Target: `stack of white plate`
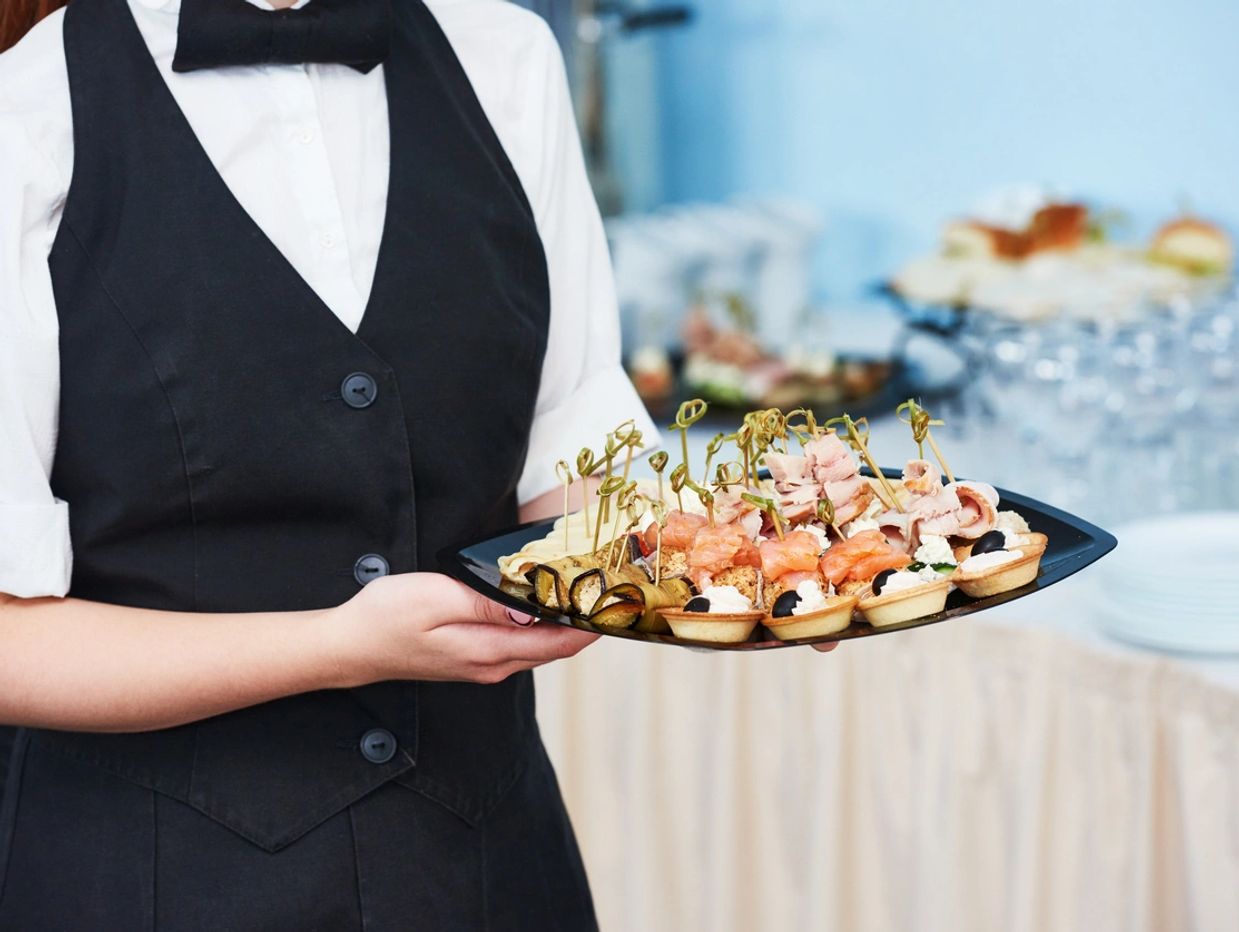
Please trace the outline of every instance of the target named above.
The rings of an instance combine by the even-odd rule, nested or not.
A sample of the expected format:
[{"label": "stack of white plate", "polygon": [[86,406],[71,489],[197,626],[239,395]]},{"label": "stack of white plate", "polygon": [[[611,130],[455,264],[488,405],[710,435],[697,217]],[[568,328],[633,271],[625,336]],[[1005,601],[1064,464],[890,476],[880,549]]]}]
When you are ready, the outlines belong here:
[{"label": "stack of white plate", "polygon": [[1210,512],[1158,517],[1122,526],[1114,531],[1120,543],[1116,551],[1098,564],[1096,571],[1098,611],[1101,626],[1115,636],[1138,644],[1161,649],[1213,653],[1239,653],[1239,512]]}]

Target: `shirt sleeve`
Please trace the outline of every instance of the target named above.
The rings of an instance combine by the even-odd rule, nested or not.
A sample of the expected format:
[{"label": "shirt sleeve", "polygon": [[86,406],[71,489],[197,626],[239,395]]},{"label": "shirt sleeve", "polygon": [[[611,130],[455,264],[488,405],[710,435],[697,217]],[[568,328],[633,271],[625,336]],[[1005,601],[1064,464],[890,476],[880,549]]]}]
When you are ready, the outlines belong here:
[{"label": "shirt sleeve", "polygon": [[541,383],[526,462],[517,493],[522,504],[558,486],[554,465],[558,459],[572,460],[583,446],[599,451],[606,434],[631,417],[644,435],[648,453],[660,437],[622,366],[617,299],[610,256],[601,218],[589,183],[560,50],[548,28],[540,23],[543,79],[537,117],[526,121],[526,127],[541,126],[541,157],[535,177],[524,180],[546,253],[551,297],[550,327]]},{"label": "shirt sleeve", "polygon": [[[59,392],[58,325],[48,261],[64,198],[63,176],[45,149],[34,141],[61,137],[49,128],[45,100],[60,89],[42,84],[38,106],[28,105],[20,98],[0,94],[0,250],[0,592],[27,598],[67,594],[72,567],[67,504],[54,498],[49,481],[57,435]],[[0,88],[20,87],[21,81],[10,81],[20,46],[0,61]]]}]

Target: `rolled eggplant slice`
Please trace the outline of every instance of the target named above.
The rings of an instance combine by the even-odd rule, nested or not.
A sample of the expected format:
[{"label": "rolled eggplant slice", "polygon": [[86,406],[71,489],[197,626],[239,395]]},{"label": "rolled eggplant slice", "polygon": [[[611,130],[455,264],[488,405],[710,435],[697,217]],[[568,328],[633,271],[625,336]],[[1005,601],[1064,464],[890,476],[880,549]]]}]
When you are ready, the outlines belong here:
[{"label": "rolled eggplant slice", "polygon": [[631,583],[621,583],[610,588],[599,597],[597,605],[588,620],[596,626],[614,628],[631,628],[641,619],[645,610],[644,597],[639,587]]},{"label": "rolled eggplant slice", "polygon": [[630,628],[641,618],[644,610],[640,604],[622,601],[618,601],[606,607],[598,610],[589,619],[590,623],[599,627],[625,629]]},{"label": "rolled eggplant slice", "polygon": [[607,575],[603,570],[598,568],[585,571],[574,579],[569,588],[569,600],[573,613],[579,616],[588,618],[598,605],[603,594],[609,587]]},{"label": "rolled eggplant slice", "polygon": [[[686,580],[666,580],[658,586],[648,582],[620,582],[600,594],[589,620],[594,623],[614,627],[631,627],[644,633],[670,633],[670,628],[659,613],[661,609],[681,607],[693,594],[692,587]],[[611,611],[614,606],[623,604],[626,608],[622,610]],[[599,621],[600,616],[608,621]]]},{"label": "rolled eggplant slice", "polygon": [[607,589],[601,596],[595,610],[605,607],[617,601],[626,601],[644,605],[645,596],[639,584],[627,581],[623,581],[616,584]]},{"label": "rolled eggplant slice", "polygon": [[536,566],[527,573],[526,577],[533,588],[532,599],[541,606],[566,613],[571,612],[581,617],[587,617],[602,604],[601,599],[603,593],[621,583],[636,584],[647,583],[649,578],[643,564],[627,562],[622,563],[618,570],[606,570],[599,553],[569,557]]},{"label": "rolled eggplant slice", "polygon": [[566,602],[566,587],[558,571],[545,564],[539,564],[526,574],[532,588],[531,597],[537,604],[551,609],[560,610],[563,603],[560,598],[561,591],[565,594]]},{"label": "rolled eggplant slice", "polygon": [[690,581],[682,577],[663,579],[659,584],[661,589],[675,598],[677,605],[683,605],[692,598],[699,594]]},{"label": "rolled eggplant slice", "polygon": [[526,575],[534,590],[532,595],[535,602],[548,608],[564,612],[571,611],[570,585],[581,575],[601,567],[601,562],[593,555],[565,557],[545,564],[538,564]]},{"label": "rolled eggplant slice", "polygon": [[642,633],[671,634],[670,626],[660,613],[662,609],[682,607],[695,593],[690,583],[684,579],[663,580],[657,587],[652,583],[638,584],[644,596],[644,610],[641,620],[633,627]]}]

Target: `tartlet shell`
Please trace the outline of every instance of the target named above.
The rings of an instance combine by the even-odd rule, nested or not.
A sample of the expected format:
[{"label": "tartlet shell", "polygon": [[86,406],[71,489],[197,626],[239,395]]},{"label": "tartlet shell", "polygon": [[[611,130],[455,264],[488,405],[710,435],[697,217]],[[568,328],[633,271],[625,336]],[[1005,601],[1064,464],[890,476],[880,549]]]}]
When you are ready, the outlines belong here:
[{"label": "tartlet shell", "polygon": [[860,600],[858,608],[868,622],[875,627],[880,627],[897,624],[935,614],[944,610],[947,597],[956,577],[953,576],[912,588],[884,594]]},{"label": "tartlet shell", "polygon": [[766,617],[763,624],[777,639],[785,641],[811,637],[818,637],[843,631],[852,624],[853,613],[859,601],[857,596],[842,595],[829,598],[825,608],[809,614],[782,618]]},{"label": "tartlet shell", "polygon": [[669,624],[674,635],[683,639],[721,643],[741,643],[747,640],[760,622],[765,618],[765,613],[759,610],[736,613],[720,613],[688,612],[666,609],[658,612]]},{"label": "tartlet shell", "polygon": [[1041,560],[1049,541],[1045,535],[1037,533],[1020,535],[1026,542],[1014,549],[1023,555],[1019,559],[977,572],[966,572],[961,568],[952,576],[952,580],[968,597],[983,598],[1010,591],[1028,584],[1037,578]]},{"label": "tartlet shell", "polygon": [[[1046,535],[1034,532],[1015,534],[1018,539],[1017,547],[1021,549],[1026,546],[1041,546],[1043,550],[1048,541]],[[952,548],[957,564],[960,564],[971,555],[976,541],[970,541]]]}]

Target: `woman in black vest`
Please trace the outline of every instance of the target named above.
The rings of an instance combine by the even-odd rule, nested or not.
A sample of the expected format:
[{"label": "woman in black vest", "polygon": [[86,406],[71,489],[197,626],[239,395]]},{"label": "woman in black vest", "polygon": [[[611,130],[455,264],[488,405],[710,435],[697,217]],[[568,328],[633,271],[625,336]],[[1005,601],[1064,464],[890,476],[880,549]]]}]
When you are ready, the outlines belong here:
[{"label": "woman in black vest", "polygon": [[555,43],[537,19],[495,0],[313,0],[276,13],[262,0],[74,0],[0,58],[0,634],[0,722],[15,726],[0,811],[0,929],[592,929],[595,921],[580,859],[534,719],[531,667],[579,652],[589,634],[528,624],[430,571],[439,548],[544,512],[555,460],[631,416],[654,435],[619,367],[617,325],[601,226],[589,195]]}]

